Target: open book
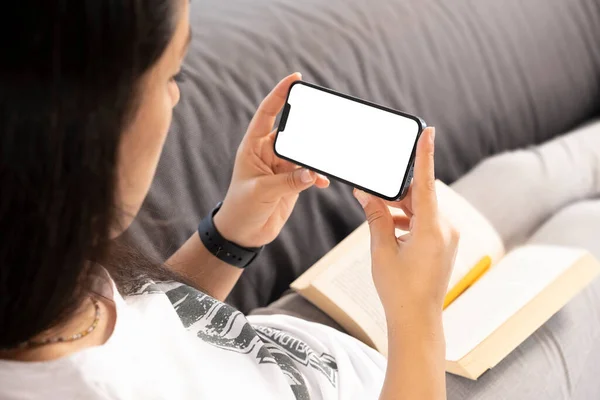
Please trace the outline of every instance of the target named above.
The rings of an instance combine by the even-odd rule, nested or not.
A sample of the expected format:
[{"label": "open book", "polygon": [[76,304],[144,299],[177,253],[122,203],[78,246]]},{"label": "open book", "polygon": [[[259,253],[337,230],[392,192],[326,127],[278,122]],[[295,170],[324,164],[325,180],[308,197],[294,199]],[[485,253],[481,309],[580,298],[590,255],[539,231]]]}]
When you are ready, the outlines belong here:
[{"label": "open book", "polygon": [[[506,254],[501,238],[488,221],[463,198],[441,182],[437,182],[440,212],[462,233],[449,289],[453,288],[483,257],[488,256],[492,259],[492,268],[464,292],[444,310],[443,319],[446,341],[446,368],[448,372],[474,379],[496,365],[596,277],[600,272],[600,264],[586,250],[553,246],[526,246],[518,248]],[[293,283],[291,287],[329,315],[355,337],[387,356],[387,332],[385,315],[372,279],[368,227],[365,222]]]}]

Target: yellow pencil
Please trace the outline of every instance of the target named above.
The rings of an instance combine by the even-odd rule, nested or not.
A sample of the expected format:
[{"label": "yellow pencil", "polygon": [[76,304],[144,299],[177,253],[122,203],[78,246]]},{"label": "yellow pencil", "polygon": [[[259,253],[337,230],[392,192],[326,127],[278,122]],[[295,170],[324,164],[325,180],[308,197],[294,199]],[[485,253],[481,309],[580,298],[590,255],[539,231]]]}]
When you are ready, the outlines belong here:
[{"label": "yellow pencil", "polygon": [[485,256],[470,270],[468,274],[459,281],[447,294],[444,301],[443,309],[445,309],[454,301],[465,291],[471,286],[479,279],[490,269],[492,262],[491,258],[489,256]]}]

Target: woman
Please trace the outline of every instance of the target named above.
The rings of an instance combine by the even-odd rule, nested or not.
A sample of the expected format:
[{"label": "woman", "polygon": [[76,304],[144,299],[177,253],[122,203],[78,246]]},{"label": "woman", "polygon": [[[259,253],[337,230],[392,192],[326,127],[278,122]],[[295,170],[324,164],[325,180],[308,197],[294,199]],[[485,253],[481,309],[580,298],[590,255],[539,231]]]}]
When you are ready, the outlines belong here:
[{"label": "woman", "polygon": [[[119,250],[110,243],[129,225],[139,209],[152,180],[179,93],[177,80],[190,35],[187,0],[162,0],[103,2],[90,0],[56,2],[15,2],[0,30],[5,57],[0,66],[1,91],[0,228],[4,238],[0,247],[0,399],[74,398],[97,399],[200,398],[383,398],[444,399],[444,343],[441,320],[441,306],[458,240],[456,232],[439,219],[435,197],[433,155],[434,130],[426,130],[418,146],[414,186],[401,206],[409,217],[393,219],[382,200],[356,192],[369,220],[372,234],[373,276],[386,312],[389,331],[389,361],[356,340],[328,327],[285,316],[258,317],[262,324],[249,324],[243,315],[222,303],[239,277],[241,259],[228,261],[195,233],[163,268]],[[250,253],[273,240],[287,220],[300,193],[311,186],[327,187],[328,179],[274,158],[271,130],[290,84],[301,77],[296,73],[282,80],[261,104],[238,151],[232,181],[222,206],[203,222],[215,228],[225,246]],[[410,228],[410,234],[396,239],[394,227]]]}]

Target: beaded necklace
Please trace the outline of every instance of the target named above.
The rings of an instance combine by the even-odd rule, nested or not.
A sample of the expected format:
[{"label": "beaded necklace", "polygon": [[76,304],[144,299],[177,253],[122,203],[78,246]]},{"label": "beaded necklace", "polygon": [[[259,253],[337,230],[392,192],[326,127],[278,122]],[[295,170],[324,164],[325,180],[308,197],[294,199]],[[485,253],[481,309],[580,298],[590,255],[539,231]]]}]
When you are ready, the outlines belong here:
[{"label": "beaded necklace", "polygon": [[63,343],[72,342],[80,339],[86,336],[95,330],[98,325],[100,318],[100,309],[98,301],[94,298],[90,297],[95,309],[95,316],[94,320],[90,326],[86,329],[82,331],[67,337],[59,336],[60,337],[49,338],[37,341],[35,340],[29,340],[19,344],[16,348],[20,349],[27,348],[43,346],[48,344]]}]

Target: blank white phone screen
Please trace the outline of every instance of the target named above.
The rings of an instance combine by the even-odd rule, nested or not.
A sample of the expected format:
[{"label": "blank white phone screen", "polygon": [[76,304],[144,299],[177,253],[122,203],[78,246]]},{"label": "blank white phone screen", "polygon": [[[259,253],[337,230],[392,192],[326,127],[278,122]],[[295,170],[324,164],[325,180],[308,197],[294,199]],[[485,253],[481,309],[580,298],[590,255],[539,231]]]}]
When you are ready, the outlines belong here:
[{"label": "blank white phone screen", "polygon": [[288,100],[290,107],[287,122],[283,131],[279,132],[274,148],[278,154],[302,164],[339,178],[389,198],[396,198],[399,194],[419,132],[420,126],[416,120],[399,115],[335,95],[301,84],[293,84]]}]

